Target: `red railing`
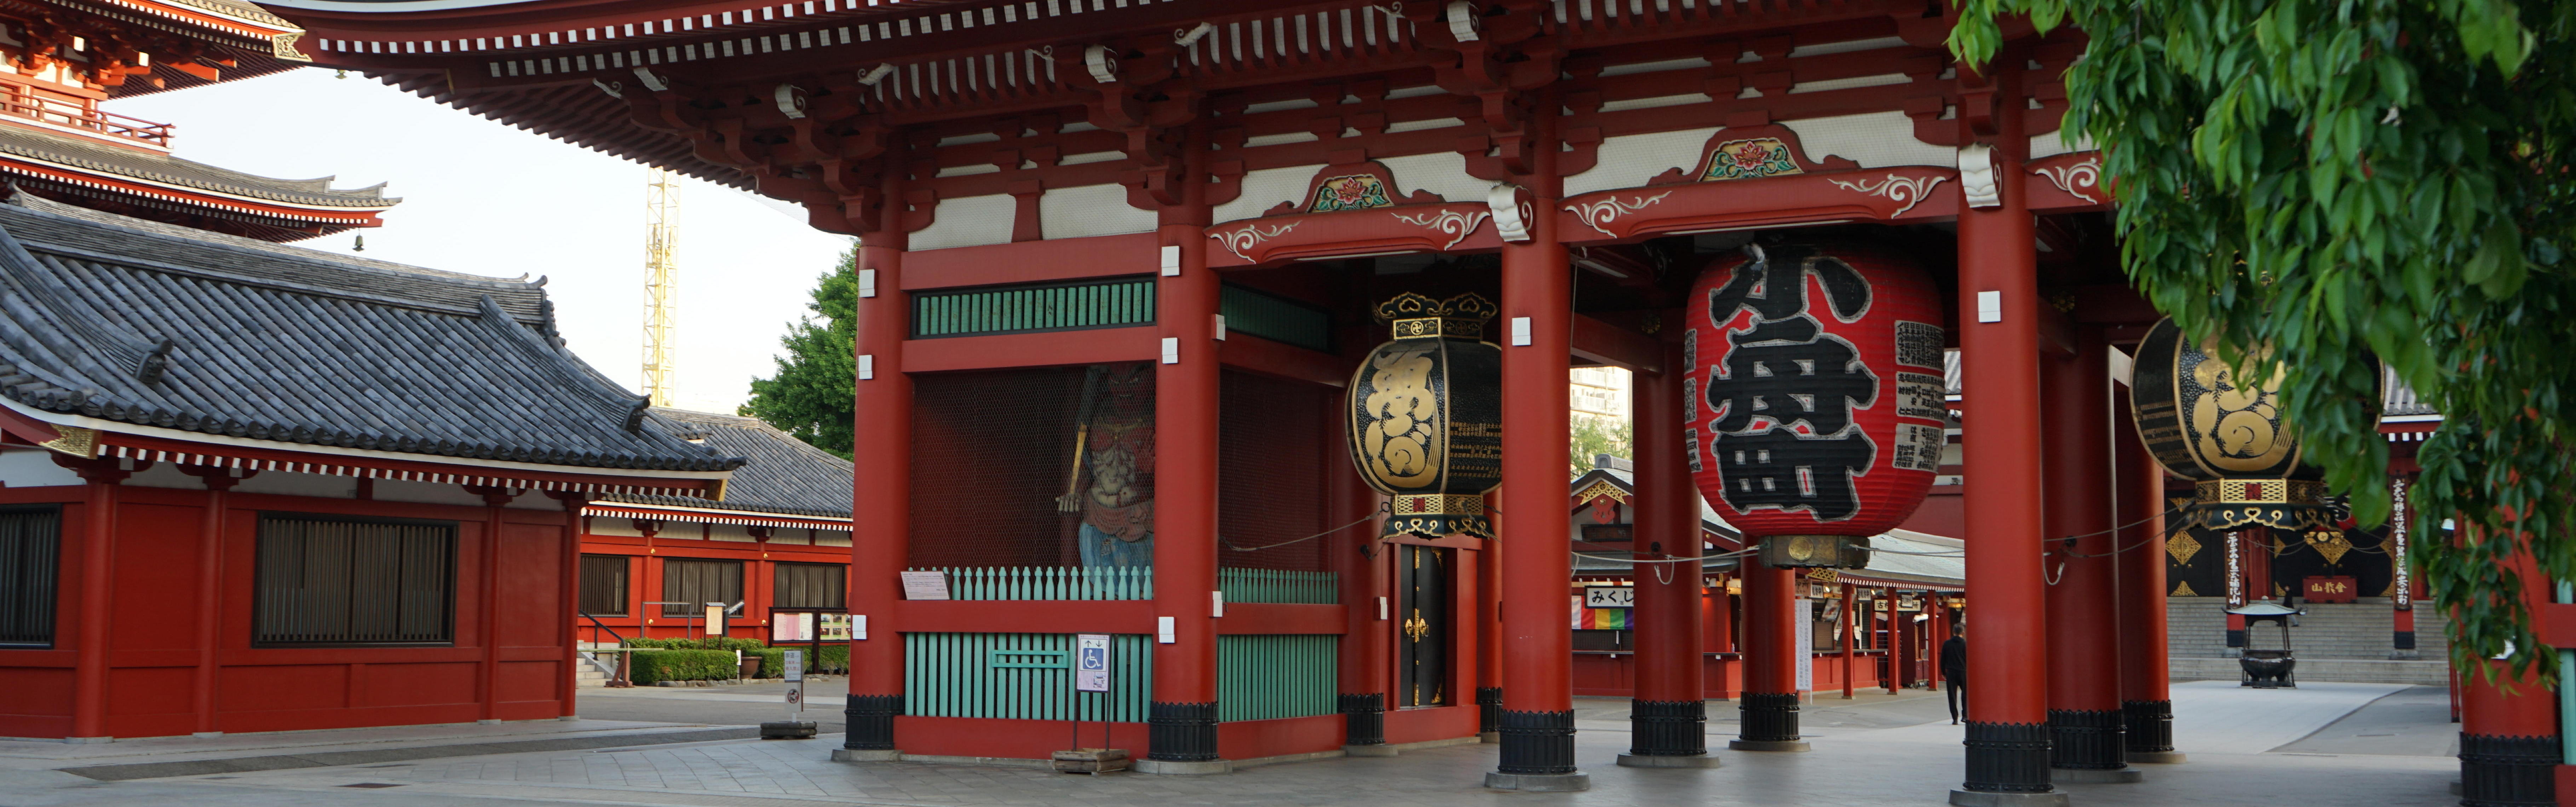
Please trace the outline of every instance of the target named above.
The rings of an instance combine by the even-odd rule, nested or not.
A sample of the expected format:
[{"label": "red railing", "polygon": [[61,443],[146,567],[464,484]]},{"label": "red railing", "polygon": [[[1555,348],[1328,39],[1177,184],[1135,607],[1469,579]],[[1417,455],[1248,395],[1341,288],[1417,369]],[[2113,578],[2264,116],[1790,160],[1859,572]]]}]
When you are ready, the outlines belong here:
[{"label": "red railing", "polygon": [[78,102],[41,97],[16,88],[0,85],[0,114],[39,121],[57,127],[76,129],[102,135],[129,139],[168,149],[173,128],[171,124],[153,122],[105,111]]}]

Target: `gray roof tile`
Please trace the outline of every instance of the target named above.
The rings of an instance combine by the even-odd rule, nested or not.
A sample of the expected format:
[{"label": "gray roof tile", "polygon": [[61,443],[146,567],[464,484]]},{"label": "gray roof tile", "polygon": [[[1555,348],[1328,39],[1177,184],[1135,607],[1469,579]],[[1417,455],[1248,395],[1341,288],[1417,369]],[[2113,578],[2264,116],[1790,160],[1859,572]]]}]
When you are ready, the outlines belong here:
[{"label": "gray roof tile", "polygon": [[294,205],[339,208],[368,208],[392,206],[402,200],[383,195],[384,184],[352,189],[332,189],[333,177],[286,179],[259,176],[174,157],[166,153],[93,142],[74,135],[53,133],[18,125],[0,124],[0,153],[66,165],[129,178]]},{"label": "gray roof tile", "polygon": [[[836,518],[850,518],[853,508],[854,463],[812,446],[756,418],[656,407],[652,413],[675,424],[684,436],[703,440],[703,444],[729,455],[745,457],[749,461],[730,477],[721,509]],[[703,500],[663,495],[612,494],[603,498],[609,501],[704,508],[712,506]]]}]

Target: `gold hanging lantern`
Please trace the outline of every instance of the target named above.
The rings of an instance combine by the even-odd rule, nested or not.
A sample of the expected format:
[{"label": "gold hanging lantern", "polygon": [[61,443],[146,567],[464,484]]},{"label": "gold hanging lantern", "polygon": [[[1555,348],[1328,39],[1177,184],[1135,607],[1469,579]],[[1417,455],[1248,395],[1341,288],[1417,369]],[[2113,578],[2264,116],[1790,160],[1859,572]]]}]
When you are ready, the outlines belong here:
[{"label": "gold hanging lantern", "polygon": [[1461,534],[1493,538],[1482,496],[1500,485],[1500,349],[1482,338],[1483,327],[1499,311],[1491,301],[1470,292],[1438,301],[1409,291],[1377,307],[1378,319],[1390,325],[1393,339],[1374,349],[1352,377],[1346,407],[1350,417],[1347,438],[1361,475],[1371,487],[1390,496],[1391,513],[1381,533],[1386,537],[1410,533],[1433,537]]},{"label": "gold hanging lantern", "polygon": [[2296,530],[2324,528],[2333,520],[2325,505],[2321,468],[2303,461],[2297,434],[2284,420],[2279,400],[2280,375],[2256,382],[2235,377],[2234,370],[2207,345],[2192,344],[2170,318],[2159,321],[2141,342],[2133,366],[2131,401],[2140,436],[2148,450],[2169,473],[2195,481],[2194,517],[2209,530],[2229,530],[2258,525]]}]

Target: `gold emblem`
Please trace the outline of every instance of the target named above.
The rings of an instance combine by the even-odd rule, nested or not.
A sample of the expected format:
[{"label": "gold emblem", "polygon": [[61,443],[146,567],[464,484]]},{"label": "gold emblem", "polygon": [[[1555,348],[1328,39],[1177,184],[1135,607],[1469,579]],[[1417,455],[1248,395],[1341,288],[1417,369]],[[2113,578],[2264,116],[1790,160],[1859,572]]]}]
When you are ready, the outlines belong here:
[{"label": "gold emblem", "polygon": [[73,456],[86,459],[95,457],[99,446],[97,438],[98,434],[94,429],[58,425],[54,427],[61,436],[57,439],[40,443],[42,447]]},{"label": "gold emblem", "polygon": [[2201,544],[2186,532],[2178,531],[2166,541],[2166,550],[2176,564],[2188,565],[2190,559],[2202,548]]},{"label": "gold emblem", "polygon": [[1429,633],[1430,629],[1427,623],[1416,610],[1413,615],[1404,623],[1403,631],[1412,642],[1419,643]]},{"label": "gold emblem", "polygon": [[2344,555],[2354,548],[2344,533],[2338,530],[2320,530],[2308,532],[2304,536],[2305,542],[2322,556],[2329,565],[2336,565]]}]

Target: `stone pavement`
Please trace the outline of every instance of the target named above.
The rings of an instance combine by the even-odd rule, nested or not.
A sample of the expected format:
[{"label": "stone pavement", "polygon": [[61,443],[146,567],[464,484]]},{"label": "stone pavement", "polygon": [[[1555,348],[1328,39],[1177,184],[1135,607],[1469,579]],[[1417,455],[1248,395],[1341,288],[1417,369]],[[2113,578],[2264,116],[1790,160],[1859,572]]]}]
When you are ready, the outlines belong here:
[{"label": "stone pavement", "polygon": [[[908,763],[839,764],[825,761],[837,738],[809,741],[730,741],[486,756],[107,783],[46,771],[0,772],[0,807],[64,807],[161,802],[215,807],[332,804],[438,807],[527,803],[771,807],[870,805],[1241,805],[1245,807],[1340,804],[1439,807],[1474,805],[1941,805],[1960,772],[1959,728],[1950,725],[1938,699],[1911,694],[1842,701],[1828,694],[1807,711],[1816,751],[1805,754],[1720,753],[1725,766],[1714,770],[1617,768],[1610,761],[1626,747],[1623,700],[1583,699],[1578,706],[1578,755],[1595,786],[1582,794],[1529,794],[1488,791],[1476,785],[1494,763],[1494,745],[1466,745],[1415,751],[1393,758],[1346,758],[1268,765],[1212,777],[1070,776],[1032,769]],[[2175,687],[2178,733],[2188,764],[2150,767],[2146,784],[2064,786],[2078,805],[2259,805],[2286,801],[2428,807],[2456,803],[2445,791],[2458,770],[2446,747],[2390,746],[2382,735],[2440,736],[2448,724],[2421,726],[2423,700],[2443,693],[2369,685],[2313,685],[2293,691],[2261,691],[2203,682]],[[1711,715],[1731,718],[1732,703],[1716,702]],[[1712,739],[1723,740],[1722,722],[1712,721]]]}]

